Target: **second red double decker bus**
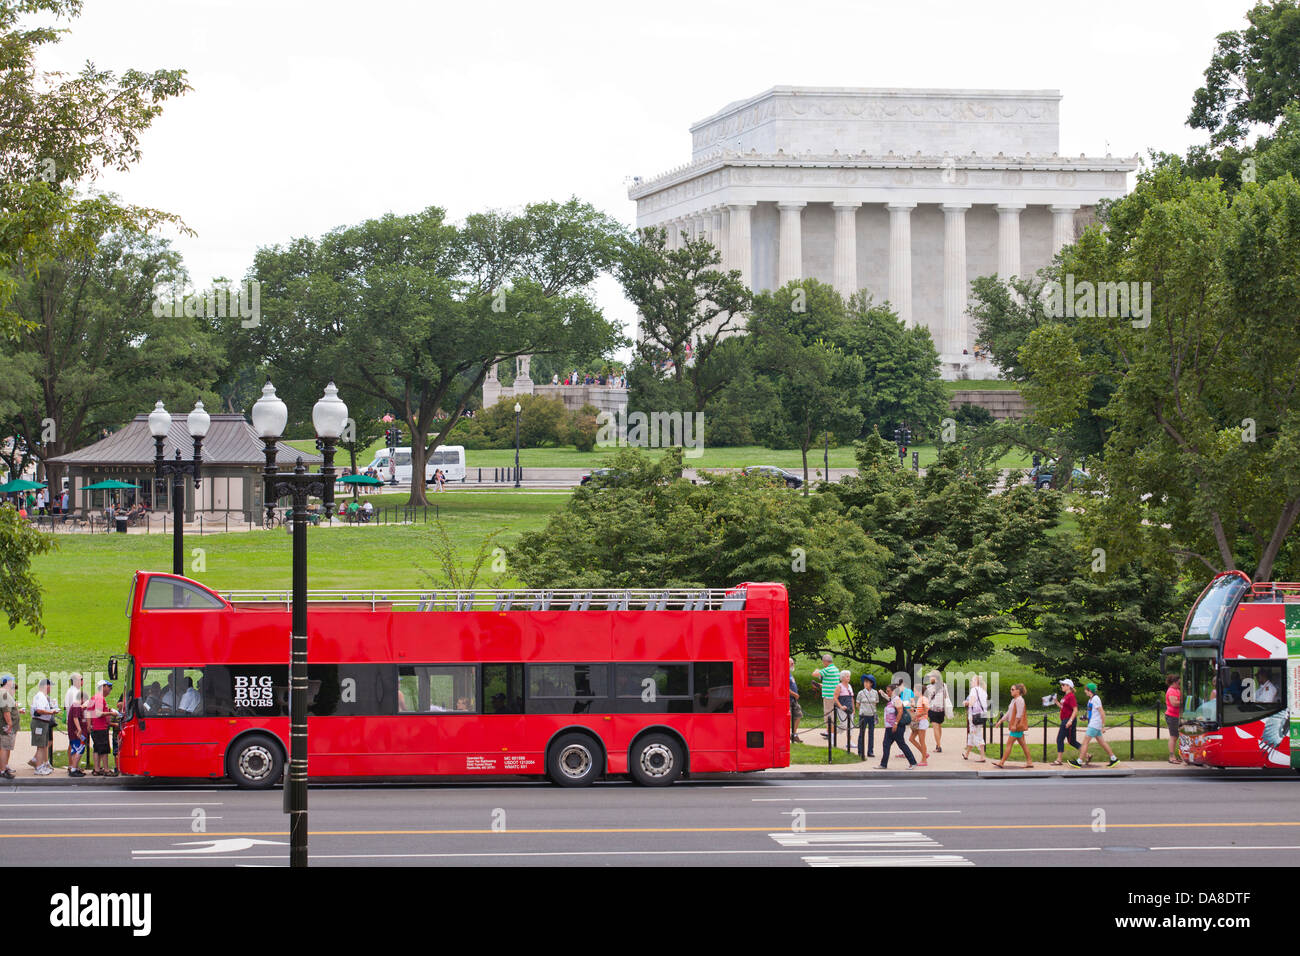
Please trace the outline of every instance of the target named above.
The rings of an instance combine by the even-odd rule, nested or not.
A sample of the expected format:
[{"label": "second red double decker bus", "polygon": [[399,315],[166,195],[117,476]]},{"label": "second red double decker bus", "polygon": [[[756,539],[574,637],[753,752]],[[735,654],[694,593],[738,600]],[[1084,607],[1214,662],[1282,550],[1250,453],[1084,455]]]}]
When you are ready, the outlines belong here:
[{"label": "second red double decker bus", "polygon": [[[751,583],[728,589],[311,592],[309,596],[309,771],[312,777],[402,777],[431,775],[544,774],[559,785],[581,786],[607,774],[627,774],[644,785],[668,785],[686,773],[744,771],[789,765],[788,600],[783,585]],[[290,607],[284,592],[216,592],[194,581],[168,574],[137,571],[129,600],[130,632],[124,666],[126,711],[119,764],[125,773],[156,777],[230,778],[245,788],[269,787],[280,781],[287,756]]]}]

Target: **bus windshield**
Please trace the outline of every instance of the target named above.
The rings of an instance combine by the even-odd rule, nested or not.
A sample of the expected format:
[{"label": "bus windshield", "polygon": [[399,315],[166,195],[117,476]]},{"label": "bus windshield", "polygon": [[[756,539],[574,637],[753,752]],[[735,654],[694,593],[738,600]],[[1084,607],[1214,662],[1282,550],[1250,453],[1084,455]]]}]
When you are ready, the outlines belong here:
[{"label": "bus windshield", "polygon": [[1208,640],[1221,644],[1233,610],[1242,593],[1250,587],[1249,581],[1241,575],[1233,574],[1220,577],[1209,585],[1194,608],[1184,636],[1184,640]]}]

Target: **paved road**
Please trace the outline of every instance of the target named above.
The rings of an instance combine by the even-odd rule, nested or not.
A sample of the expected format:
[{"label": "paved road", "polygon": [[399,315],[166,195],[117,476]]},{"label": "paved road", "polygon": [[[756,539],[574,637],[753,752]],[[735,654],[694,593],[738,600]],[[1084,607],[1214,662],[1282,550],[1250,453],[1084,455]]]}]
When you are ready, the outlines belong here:
[{"label": "paved road", "polygon": [[[824,867],[1068,865],[1073,866],[1212,866],[1216,868],[1300,865],[1300,782],[1289,778],[1204,780],[1136,778],[1094,780],[1055,778],[1038,780],[798,781],[690,782],[659,791],[616,782],[581,790],[563,790],[544,783],[410,787],[322,787],[310,792],[313,865],[771,865]],[[136,788],[16,788],[0,792],[0,857],[9,865],[287,865],[286,823],[279,792],[252,793],[220,788],[150,789]]]}]

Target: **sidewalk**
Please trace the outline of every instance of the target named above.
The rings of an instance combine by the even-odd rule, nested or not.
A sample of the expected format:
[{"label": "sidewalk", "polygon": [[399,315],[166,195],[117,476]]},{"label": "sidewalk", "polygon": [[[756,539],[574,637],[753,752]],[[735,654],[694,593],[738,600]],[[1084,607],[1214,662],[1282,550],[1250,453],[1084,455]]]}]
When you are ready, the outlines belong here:
[{"label": "sidewalk", "polygon": [[[82,756],[79,766],[87,775],[83,778],[69,777],[66,766],[56,766],[52,774],[41,776],[36,774],[35,769],[26,762],[33,757],[36,749],[32,746],[28,715],[23,715],[23,725],[16,736],[14,748],[7,767],[15,773],[15,779],[7,781],[0,777],[0,786],[15,784],[25,780],[30,783],[41,784],[61,781],[67,783],[86,783],[92,781],[96,784],[105,783],[121,778],[92,776],[90,770],[92,763],[91,748],[88,742],[86,751]],[[52,749],[52,763],[54,754],[66,754],[68,739],[66,732],[58,730],[54,731],[54,745]],[[110,756],[109,765],[115,769],[116,762]]]}]

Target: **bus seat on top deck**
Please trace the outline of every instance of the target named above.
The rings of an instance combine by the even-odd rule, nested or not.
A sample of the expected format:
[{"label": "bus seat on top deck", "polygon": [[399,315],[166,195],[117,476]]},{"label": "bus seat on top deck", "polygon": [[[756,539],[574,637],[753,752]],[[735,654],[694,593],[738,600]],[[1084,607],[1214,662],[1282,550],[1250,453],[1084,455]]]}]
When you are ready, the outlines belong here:
[{"label": "bus seat on top deck", "polygon": [[569,610],[575,610],[584,611],[589,609],[592,596],[591,591],[575,594],[570,601]]},{"label": "bus seat on top deck", "polygon": [[665,591],[649,598],[647,602],[646,609],[651,611],[666,610],[669,598],[669,592]]},{"label": "bus seat on top deck", "polygon": [[724,596],[721,607],[722,610],[743,610],[745,606],[745,600],[746,596],[744,592],[737,592],[733,591]]},{"label": "bus seat on top deck", "polygon": [[610,597],[607,603],[607,610],[629,610],[630,595],[626,590],[620,595],[614,595]]},{"label": "bus seat on top deck", "polygon": [[547,591],[539,592],[534,598],[530,605],[529,609],[533,611],[542,611],[549,610],[553,595],[551,591]]},{"label": "bus seat on top deck", "polygon": [[494,604],[494,611],[501,611],[510,610],[514,595],[514,591],[509,591],[502,594],[498,595]]}]

